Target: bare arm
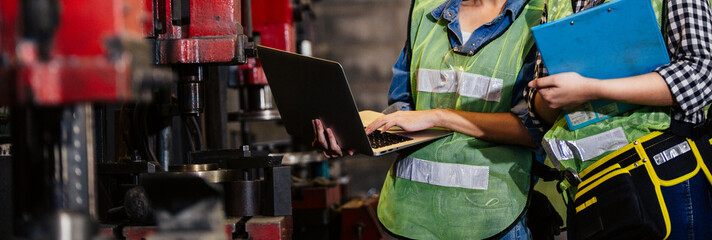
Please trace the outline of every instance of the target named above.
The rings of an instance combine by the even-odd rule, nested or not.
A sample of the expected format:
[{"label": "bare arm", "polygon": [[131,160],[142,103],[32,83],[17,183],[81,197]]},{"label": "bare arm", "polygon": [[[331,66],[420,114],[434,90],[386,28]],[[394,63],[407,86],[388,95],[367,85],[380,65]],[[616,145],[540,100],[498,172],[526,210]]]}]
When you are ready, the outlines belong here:
[{"label": "bare arm", "polygon": [[401,111],[380,117],[370,124],[366,129],[367,133],[370,133],[377,129],[383,127],[385,131],[394,126],[400,127],[407,131],[416,131],[434,127],[442,127],[478,138],[485,140],[503,144],[510,144],[528,147],[536,147],[534,141],[518,117],[511,113],[481,113],[464,111],[449,109],[433,109],[421,111]]},{"label": "bare arm", "polygon": [[621,102],[645,105],[664,106],[670,106],[674,104],[671,93],[664,79],[656,72],[631,77],[603,80],[583,77],[576,73],[563,73],[533,80],[528,84],[531,87],[540,89],[535,101],[535,107],[538,113],[542,115],[543,120],[545,115],[551,115],[552,111],[541,105],[544,104],[550,108],[570,108],[591,100],[598,99],[603,99]]},{"label": "bare arm", "polygon": [[543,125],[548,128],[552,126],[557,119],[557,118],[560,113],[560,109],[550,107],[548,103],[542,98],[542,95],[535,91],[536,96],[533,98],[534,104],[533,102],[534,111],[536,111],[536,115]]},{"label": "bare arm", "polygon": [[644,105],[663,106],[672,106],[674,103],[671,93],[664,79],[656,72],[652,72],[645,74],[631,77],[601,81],[596,81],[595,94],[594,98]]}]

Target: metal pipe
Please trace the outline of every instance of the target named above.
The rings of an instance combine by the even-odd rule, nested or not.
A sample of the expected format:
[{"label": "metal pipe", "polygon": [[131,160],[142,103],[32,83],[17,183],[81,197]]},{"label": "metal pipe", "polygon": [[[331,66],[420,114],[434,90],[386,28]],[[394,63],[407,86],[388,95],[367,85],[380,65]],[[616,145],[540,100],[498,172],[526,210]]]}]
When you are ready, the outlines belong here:
[{"label": "metal pipe", "polygon": [[171,125],[168,125],[160,131],[158,141],[159,148],[158,152],[159,156],[158,155],[159,161],[164,171],[168,171],[168,168],[171,162],[172,137]]},{"label": "metal pipe", "polygon": [[251,40],[253,36],[253,24],[252,17],[251,0],[243,0],[243,7],[242,9],[244,14],[243,15],[243,21],[245,29],[245,33]]}]

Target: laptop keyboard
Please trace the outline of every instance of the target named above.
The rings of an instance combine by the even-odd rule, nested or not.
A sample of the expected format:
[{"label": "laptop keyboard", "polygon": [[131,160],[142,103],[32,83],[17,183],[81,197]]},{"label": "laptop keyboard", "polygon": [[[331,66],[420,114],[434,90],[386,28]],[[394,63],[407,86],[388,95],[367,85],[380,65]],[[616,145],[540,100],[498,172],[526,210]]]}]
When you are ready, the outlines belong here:
[{"label": "laptop keyboard", "polygon": [[375,131],[368,135],[369,140],[371,147],[375,149],[391,145],[410,140],[412,140],[412,138],[386,132],[384,133],[376,129]]}]

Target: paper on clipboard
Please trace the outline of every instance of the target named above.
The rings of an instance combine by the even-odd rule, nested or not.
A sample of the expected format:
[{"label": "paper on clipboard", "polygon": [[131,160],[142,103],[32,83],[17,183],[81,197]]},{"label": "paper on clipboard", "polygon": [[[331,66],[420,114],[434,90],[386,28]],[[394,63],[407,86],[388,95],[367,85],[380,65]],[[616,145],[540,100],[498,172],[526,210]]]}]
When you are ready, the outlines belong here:
[{"label": "paper on clipboard", "polygon": [[[601,79],[608,79],[626,77],[644,74],[652,71],[656,68],[669,62],[669,56],[651,2],[644,0],[615,0],[581,12],[532,28],[533,35],[549,75],[566,72],[576,72],[585,77]],[[575,110],[566,112],[566,118],[570,130],[575,130],[637,107],[637,105],[600,100],[594,100],[581,106]]]}]

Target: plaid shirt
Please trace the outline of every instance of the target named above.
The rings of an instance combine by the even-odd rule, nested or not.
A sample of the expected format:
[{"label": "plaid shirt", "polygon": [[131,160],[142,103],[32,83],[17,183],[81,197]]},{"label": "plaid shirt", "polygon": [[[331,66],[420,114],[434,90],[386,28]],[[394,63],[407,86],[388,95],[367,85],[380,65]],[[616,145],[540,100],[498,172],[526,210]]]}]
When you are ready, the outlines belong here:
[{"label": "plaid shirt", "polygon": [[[671,62],[654,70],[664,78],[675,100],[678,104],[671,109],[673,119],[682,122],[696,125],[704,122],[704,107],[712,102],[712,14],[709,0],[667,0],[667,37],[666,42]],[[537,90],[526,88],[523,93],[529,108],[529,113],[535,126],[544,132],[544,130],[534,111],[533,100]],[[574,0],[575,13],[600,4],[604,0]],[[535,78],[548,75],[542,63],[540,55],[538,56],[535,71]],[[547,22],[546,11],[542,17],[542,23]]]}]

